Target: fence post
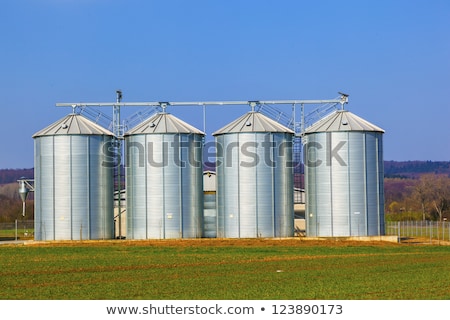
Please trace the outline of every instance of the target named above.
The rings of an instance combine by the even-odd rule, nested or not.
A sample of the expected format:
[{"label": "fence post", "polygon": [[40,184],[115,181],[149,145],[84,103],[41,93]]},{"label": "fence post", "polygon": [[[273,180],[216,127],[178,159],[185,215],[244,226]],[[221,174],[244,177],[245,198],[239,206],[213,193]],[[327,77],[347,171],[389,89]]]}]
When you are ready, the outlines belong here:
[{"label": "fence post", "polygon": [[443,221],[442,226],[442,237],[443,235],[442,240],[445,241],[445,221]]},{"label": "fence post", "polygon": [[441,241],[440,236],[440,232],[439,228],[441,227],[441,224],[439,220],[437,223],[437,232],[438,242],[440,245],[440,239]]},{"label": "fence post", "polygon": [[410,237],[412,235],[411,222],[412,221],[407,221],[407,237]]},{"label": "fence post", "polygon": [[431,220],[429,224],[430,226],[430,243],[432,243],[432,222]]},{"label": "fence post", "polygon": [[401,234],[400,227],[401,223],[399,220],[398,223],[397,229],[398,235],[398,241],[401,242]]},{"label": "fence post", "polygon": [[409,221],[408,223],[408,227],[410,230],[408,236],[411,237],[413,236],[413,231],[414,233],[413,226],[413,221]]},{"label": "fence post", "polygon": [[15,219],[15,241],[19,240],[18,239],[18,221],[19,220]]},{"label": "fence post", "polygon": [[418,237],[418,221],[415,221],[415,236]]},{"label": "fence post", "polygon": [[423,221],[424,220],[420,221],[420,237],[424,236],[423,235]]}]

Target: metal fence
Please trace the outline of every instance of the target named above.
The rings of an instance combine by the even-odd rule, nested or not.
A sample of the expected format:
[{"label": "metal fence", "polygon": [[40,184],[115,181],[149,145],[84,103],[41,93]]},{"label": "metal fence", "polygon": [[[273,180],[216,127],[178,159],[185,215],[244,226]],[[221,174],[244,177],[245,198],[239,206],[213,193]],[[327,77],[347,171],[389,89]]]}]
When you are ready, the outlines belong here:
[{"label": "metal fence", "polygon": [[5,223],[0,223],[0,241],[11,240],[15,240],[34,239],[34,220],[15,220],[15,222]]},{"label": "metal fence", "polygon": [[[421,238],[425,240],[434,241],[450,241],[450,221],[445,221],[441,222],[437,221],[389,221],[385,223],[386,231],[386,235],[392,235],[397,236],[401,239],[414,238]],[[0,241],[9,240],[15,240],[34,239],[34,220],[16,220],[15,222],[5,223],[0,223]]]},{"label": "metal fence", "polygon": [[428,240],[428,238],[431,243],[433,240],[444,241],[450,241],[450,221],[445,221],[441,222],[437,221],[390,221],[386,223],[386,235],[395,235],[399,237],[399,239],[410,238],[423,238]]}]

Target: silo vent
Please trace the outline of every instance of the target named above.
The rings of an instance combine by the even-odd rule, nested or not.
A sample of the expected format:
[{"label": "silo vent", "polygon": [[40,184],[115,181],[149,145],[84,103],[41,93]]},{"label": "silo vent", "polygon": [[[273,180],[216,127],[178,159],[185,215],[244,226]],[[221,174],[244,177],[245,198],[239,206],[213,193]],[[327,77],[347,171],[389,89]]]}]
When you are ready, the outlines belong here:
[{"label": "silo vent", "polygon": [[244,124],[247,126],[251,126],[251,122],[249,121],[248,121]]},{"label": "silo vent", "polygon": [[67,129],[68,127],[69,126],[65,123],[60,127],[63,129]]}]

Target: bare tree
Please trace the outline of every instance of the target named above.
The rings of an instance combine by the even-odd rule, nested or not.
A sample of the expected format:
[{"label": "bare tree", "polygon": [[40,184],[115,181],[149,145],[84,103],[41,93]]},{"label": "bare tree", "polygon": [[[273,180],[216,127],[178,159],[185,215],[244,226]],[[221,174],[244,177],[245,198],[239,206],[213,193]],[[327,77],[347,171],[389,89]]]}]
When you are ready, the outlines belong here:
[{"label": "bare tree", "polygon": [[416,185],[414,189],[414,195],[416,199],[420,201],[422,207],[423,217],[425,214],[426,205],[428,202],[430,206],[435,209],[439,217],[439,220],[442,221],[444,211],[447,209],[450,199],[450,178],[445,175],[427,174],[421,176],[419,181]]},{"label": "bare tree", "polygon": [[447,176],[441,175],[436,176],[434,185],[432,189],[432,203],[437,212],[439,216],[439,220],[442,221],[443,215],[444,210],[448,207],[448,202],[450,199],[450,180]]},{"label": "bare tree", "polygon": [[423,175],[415,185],[412,189],[412,195],[414,199],[419,202],[421,208],[422,214],[422,219],[425,220],[426,218],[426,205],[431,195],[430,189],[431,190],[432,188],[433,182],[432,184],[433,178],[433,176],[429,175]]}]

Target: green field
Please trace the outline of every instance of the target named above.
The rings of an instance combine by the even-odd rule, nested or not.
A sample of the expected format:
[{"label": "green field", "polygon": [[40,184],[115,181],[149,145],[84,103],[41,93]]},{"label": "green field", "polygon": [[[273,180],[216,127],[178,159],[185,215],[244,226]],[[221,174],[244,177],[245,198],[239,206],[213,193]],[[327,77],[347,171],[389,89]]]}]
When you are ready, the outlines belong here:
[{"label": "green field", "polygon": [[[8,229],[9,230],[0,230],[0,241],[8,240],[12,240],[15,239],[16,235],[16,230],[12,230]],[[23,230],[18,231],[17,234],[17,239],[25,240],[29,240],[33,239],[33,231],[32,228],[29,232],[28,229],[25,233]]]},{"label": "green field", "polygon": [[0,246],[0,273],[1,299],[105,299],[200,300],[245,299],[256,300],[273,299],[280,300],[303,299],[365,299],[450,299],[450,246],[442,246],[330,241],[256,240],[244,241],[196,240],[139,242],[121,241],[9,246]]}]

